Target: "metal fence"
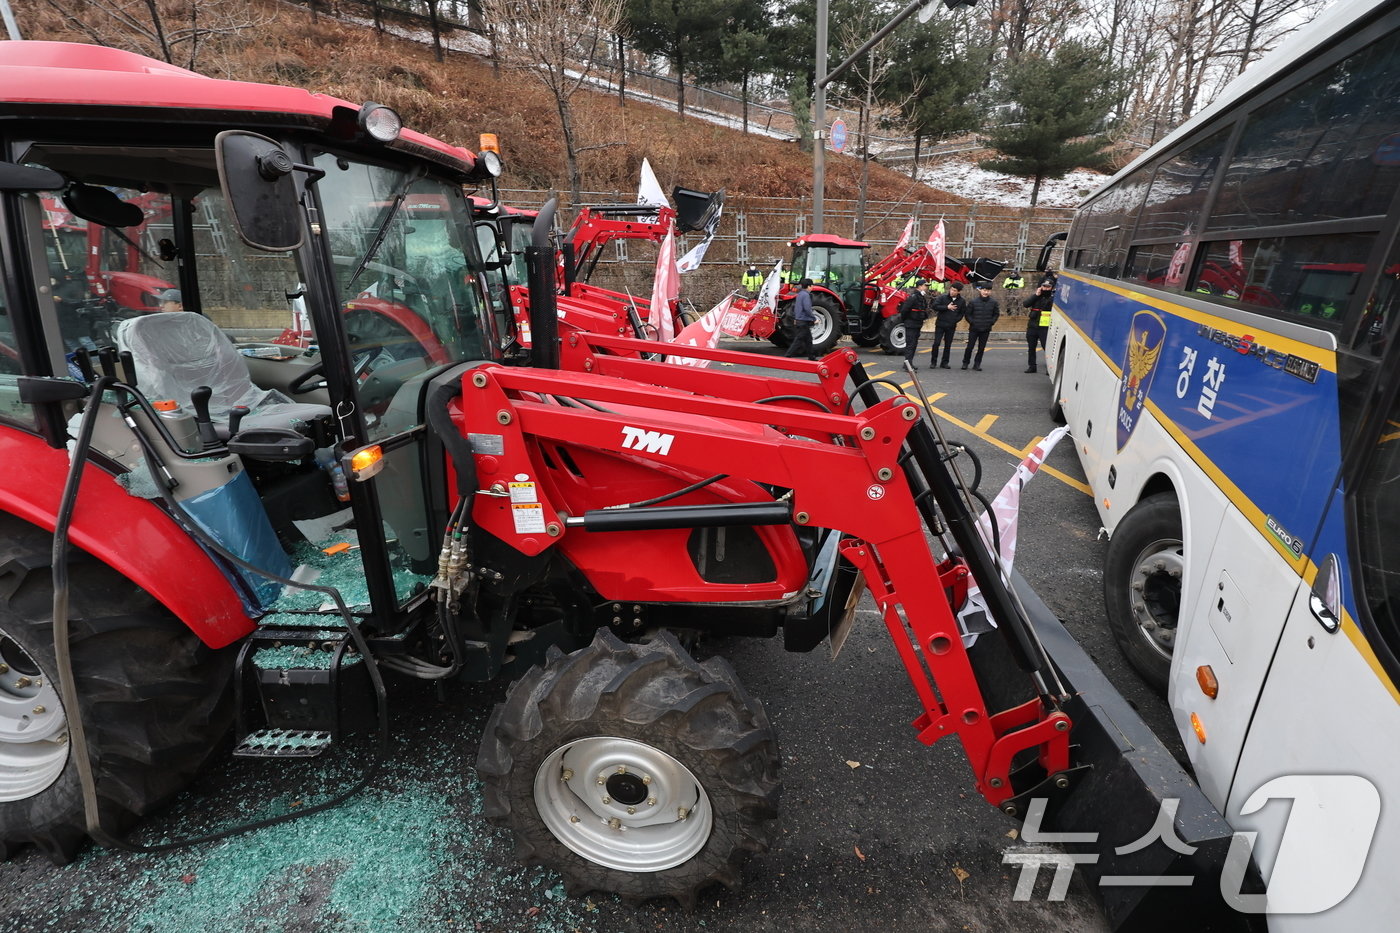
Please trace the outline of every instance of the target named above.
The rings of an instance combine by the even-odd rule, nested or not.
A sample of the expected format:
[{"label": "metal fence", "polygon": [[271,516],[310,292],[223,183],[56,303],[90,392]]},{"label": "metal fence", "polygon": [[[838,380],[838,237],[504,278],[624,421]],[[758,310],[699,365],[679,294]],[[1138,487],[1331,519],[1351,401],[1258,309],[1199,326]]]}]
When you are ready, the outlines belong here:
[{"label": "metal fence", "polygon": [[[871,201],[865,205],[863,229],[857,229],[857,202],[830,198],[824,200],[825,232],[869,242],[873,259],[885,254],[897,240],[911,215],[915,221],[913,243],[924,242],[940,218],[945,224],[948,255],[960,258],[981,257],[1006,261],[1010,269],[1034,264],[1041,247],[1053,234],[1067,229],[1074,210],[1065,208],[1021,208],[987,205]],[[727,199],[719,229],[699,269],[685,276],[683,292],[698,306],[710,306],[737,285],[741,272],[751,262],[764,266],[789,255],[788,242],[812,230],[809,200],[737,196]],[[654,272],[655,250],[651,244],[619,240],[600,262],[593,281],[603,285],[649,295]],[[538,208],[551,193],[532,189],[502,189],[500,195],[503,202],[522,208]],[[635,203],[634,192],[583,192],[583,204]],[[564,230],[573,213],[567,193],[561,193],[557,224]],[[701,240],[699,234],[682,235],[677,248],[680,255]]]}]

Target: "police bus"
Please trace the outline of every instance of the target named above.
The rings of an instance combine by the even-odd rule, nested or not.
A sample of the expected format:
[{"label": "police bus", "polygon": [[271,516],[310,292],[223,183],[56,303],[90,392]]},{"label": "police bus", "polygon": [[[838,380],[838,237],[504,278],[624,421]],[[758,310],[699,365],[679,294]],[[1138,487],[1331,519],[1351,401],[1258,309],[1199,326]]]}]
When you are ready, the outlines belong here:
[{"label": "police bus", "polygon": [[1400,348],[1394,340],[1400,305],[1400,3],[1343,0],[1229,87],[1220,99],[1118,173],[1080,208],[1067,235],[1047,351],[1055,414],[1069,423],[1109,541],[1104,582],[1108,621],[1123,652],[1145,679],[1164,690],[1201,786],[1237,829],[1257,832],[1256,860],[1270,888],[1270,929],[1308,922],[1327,929],[1393,929],[1400,890],[1390,879],[1400,851],[1400,462]]}]

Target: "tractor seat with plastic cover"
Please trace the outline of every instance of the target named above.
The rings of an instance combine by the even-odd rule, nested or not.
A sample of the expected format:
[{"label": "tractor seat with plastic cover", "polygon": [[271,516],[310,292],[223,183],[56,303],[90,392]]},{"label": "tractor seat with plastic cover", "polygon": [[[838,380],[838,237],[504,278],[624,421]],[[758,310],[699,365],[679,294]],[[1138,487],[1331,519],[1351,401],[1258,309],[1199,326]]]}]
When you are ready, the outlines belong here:
[{"label": "tractor seat with plastic cover", "polygon": [[241,355],[223,332],[209,319],[196,313],[185,311],[150,314],[123,322],[116,335],[119,347],[132,353],[141,387],[149,399],[169,398],[187,404],[196,388],[206,385],[212,389],[209,411],[220,439],[227,439],[230,410],[239,405],[250,409],[239,425],[240,431],[281,428],[301,432],[318,419],[330,417],[331,409],[326,405],[295,402],[275,389],[264,389],[254,384]]}]

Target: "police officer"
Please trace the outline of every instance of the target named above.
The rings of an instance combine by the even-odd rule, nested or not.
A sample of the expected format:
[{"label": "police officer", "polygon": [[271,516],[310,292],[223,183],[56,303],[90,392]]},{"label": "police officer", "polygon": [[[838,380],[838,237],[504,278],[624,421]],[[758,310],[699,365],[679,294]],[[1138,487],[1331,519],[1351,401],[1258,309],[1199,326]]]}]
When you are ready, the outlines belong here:
[{"label": "police officer", "polygon": [[1003,280],[1002,287],[1007,290],[1016,290],[1023,289],[1025,285],[1024,278],[1019,270],[1014,270],[1007,274]]},{"label": "police officer", "polygon": [[930,367],[934,366],[934,361],[941,356],[940,368],[950,369],[950,357],[954,336],[958,322],[962,319],[967,306],[961,295],[961,285],[955,282],[948,285],[948,294],[934,297],[931,303],[931,309],[936,316],[935,323],[934,342],[930,358]]},{"label": "police officer", "polygon": [[750,263],[743,275],[742,280],[742,285],[745,290],[751,293],[757,293],[763,284],[763,277],[755,264]]},{"label": "police officer", "polygon": [[965,348],[962,369],[967,369],[971,363],[975,371],[981,371],[981,365],[989,335],[1000,314],[1000,305],[991,295],[991,281],[984,281],[977,285],[978,296],[969,301],[964,315],[969,325],[967,344]]},{"label": "police officer", "polygon": [[1053,301],[1053,286],[1043,281],[1033,295],[1022,302],[1023,307],[1028,309],[1026,336],[1028,351],[1028,365],[1025,373],[1037,373],[1036,352],[1037,342],[1043,351],[1046,345]]},{"label": "police officer", "polygon": [[930,303],[926,281],[919,279],[916,284],[915,289],[908,294],[899,306],[899,313],[905,325],[904,329],[906,346],[904,357],[912,369],[923,324],[929,315]]},{"label": "police officer", "polygon": [[935,295],[942,295],[946,293],[947,289],[947,285],[944,281],[936,279],[929,279],[929,284],[930,294]]}]

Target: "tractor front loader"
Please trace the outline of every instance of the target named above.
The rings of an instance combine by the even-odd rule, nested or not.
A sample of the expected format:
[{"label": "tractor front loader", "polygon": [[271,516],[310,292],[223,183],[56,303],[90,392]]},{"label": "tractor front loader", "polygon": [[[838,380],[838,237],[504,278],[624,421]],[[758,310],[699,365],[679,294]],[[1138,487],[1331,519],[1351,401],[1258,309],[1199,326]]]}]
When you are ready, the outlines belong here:
[{"label": "tractor front loader", "polygon": [[[765,847],[779,800],[777,737],[763,708],[721,658],[698,664],[683,646],[709,634],[777,637],[793,652],[844,637],[862,586],[868,589],[900,655],[918,703],[907,710],[920,742],[957,737],[983,798],[1016,817],[1047,801],[1043,827],[1098,831],[1100,847],[1130,843],[1154,824],[1162,796],[1177,796],[1176,835],[1197,847],[1194,861],[1157,845],[1081,867],[1141,876],[1212,863],[1229,837],[1226,825],[1024,588],[1012,588],[975,529],[968,497],[948,469],[952,454],[915,398],[882,395],[850,350],[813,363],[686,347],[686,356],[763,366],[747,376],[655,361],[677,347],[580,329],[558,319],[551,207],[539,213],[526,254],[533,339],[530,368],[505,357],[509,324],[492,304],[465,187],[488,184],[500,163],[406,130],[393,112],[285,88],[215,80],[117,50],[30,41],[0,44],[0,219],[7,304],[0,325],[0,638],[0,851],[32,843],[62,863],[88,840],[143,849],[121,835],[180,788],[233,730],[235,755],[277,762],[348,753],[347,733],[372,732],[387,749],[388,708],[403,680],[519,678],[489,721],[478,758],[487,816],[512,828],[521,854],[556,868],[572,886],[690,902],[710,882],[738,884],[742,860]],[[44,246],[44,197],[111,231],[137,226],[150,198],[172,217],[170,259],[140,254],[182,290],[185,311],[137,315],[109,336],[60,311]],[[1206,873],[1190,888],[1114,888],[1111,917],[1190,916],[1215,893]],[[956,614],[975,580],[999,631],[967,647]],[[312,332],[306,349],[265,341],[292,319]],[[393,330],[354,324],[390,306],[417,323]]]}]

